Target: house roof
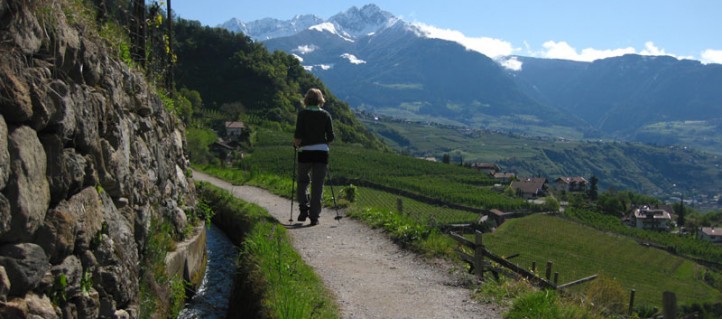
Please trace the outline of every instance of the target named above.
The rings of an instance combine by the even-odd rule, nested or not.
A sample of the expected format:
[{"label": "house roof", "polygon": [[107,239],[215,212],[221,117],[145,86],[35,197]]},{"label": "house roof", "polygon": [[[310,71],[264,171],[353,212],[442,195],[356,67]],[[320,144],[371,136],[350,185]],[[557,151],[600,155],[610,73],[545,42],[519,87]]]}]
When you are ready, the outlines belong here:
[{"label": "house roof", "polygon": [[722,237],[722,229],[714,227],[703,227],[701,230],[704,234],[710,237]]},{"label": "house roof", "polygon": [[225,127],[228,128],[244,129],[245,128],[245,124],[243,122],[237,121],[228,121],[226,122],[225,123]]},{"label": "house roof", "polygon": [[470,166],[472,168],[480,169],[497,170],[497,172],[500,168],[499,166],[493,163],[471,163]]},{"label": "house roof", "polygon": [[521,190],[524,193],[535,194],[542,190],[545,183],[546,183],[546,179],[542,178],[528,178],[526,179],[512,182],[511,185],[512,188]]},{"label": "house roof", "polygon": [[564,183],[568,184],[575,183],[587,183],[587,181],[584,177],[578,176],[563,176],[558,178],[554,181],[557,183]]},{"label": "house roof", "polygon": [[494,173],[493,177],[498,179],[505,178],[511,178],[515,177],[515,173],[508,173],[496,172],[498,173]]},{"label": "house roof", "polygon": [[667,219],[671,220],[672,218],[670,212],[663,208],[652,208],[648,206],[642,206],[634,211],[635,218],[640,219]]}]

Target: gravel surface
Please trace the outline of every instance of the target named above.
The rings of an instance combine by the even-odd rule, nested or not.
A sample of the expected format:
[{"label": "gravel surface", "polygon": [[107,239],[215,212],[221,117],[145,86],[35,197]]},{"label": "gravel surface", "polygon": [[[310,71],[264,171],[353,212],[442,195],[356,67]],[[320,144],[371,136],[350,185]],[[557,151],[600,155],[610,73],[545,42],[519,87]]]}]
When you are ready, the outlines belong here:
[{"label": "gravel surface", "polygon": [[[344,218],[339,222],[334,219],[336,212],[330,209],[323,209],[318,226],[308,227],[308,220],[304,223],[295,222],[289,223],[291,201],[272,194],[265,190],[249,186],[236,186],[194,170],[194,179],[208,182],[232,192],[235,196],[264,208],[282,224],[288,228],[294,246],[306,263],[313,267],[329,289],[335,294],[343,318],[410,318],[419,319],[430,318],[502,318],[498,306],[478,303],[470,299],[470,290],[460,286],[465,274],[452,273],[450,265],[441,261],[429,261],[400,248],[381,232],[349,218]],[[297,218],[297,208],[294,204],[293,220]]]}]

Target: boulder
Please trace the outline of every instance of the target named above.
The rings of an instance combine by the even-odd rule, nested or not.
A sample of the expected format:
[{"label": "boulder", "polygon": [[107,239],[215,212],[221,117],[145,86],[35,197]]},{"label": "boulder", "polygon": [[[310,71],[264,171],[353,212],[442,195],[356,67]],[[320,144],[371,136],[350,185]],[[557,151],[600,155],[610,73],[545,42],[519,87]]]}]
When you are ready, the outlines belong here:
[{"label": "boulder", "polygon": [[57,319],[59,318],[59,308],[57,310],[49,298],[45,295],[39,296],[33,293],[31,293],[24,297],[27,303],[29,318]]},{"label": "boulder", "polygon": [[[3,116],[0,113],[0,190],[4,189],[8,180],[10,173],[10,155],[8,149],[8,128]],[[2,232],[0,229],[0,233]]]},{"label": "boulder", "polygon": [[71,148],[64,148],[62,137],[53,133],[52,135],[44,135],[40,137],[42,143],[48,158],[47,169],[47,176],[51,192],[51,204],[54,205],[67,198],[69,194],[76,193],[81,189],[85,178],[85,171],[87,164],[85,158],[78,154]]},{"label": "boulder", "polygon": [[5,266],[0,266],[0,302],[6,302],[9,292],[11,285],[10,280],[4,267]]},{"label": "boulder", "polygon": [[43,221],[50,202],[50,193],[49,184],[46,178],[47,165],[46,154],[35,131],[26,126],[22,126],[11,132],[9,140],[9,150],[11,161],[11,172],[10,181],[6,188],[6,194],[11,206],[12,215],[12,223],[10,231],[0,234],[0,241],[14,242],[31,240],[33,234]]},{"label": "boulder", "polygon": [[26,55],[31,56],[39,52],[44,36],[44,31],[36,17],[31,11],[29,6],[18,6],[18,10],[12,18],[15,21],[11,21],[7,33],[21,51]]},{"label": "boulder", "polygon": [[50,268],[47,258],[42,248],[36,244],[28,243],[19,243],[21,244],[6,245],[0,246],[0,266],[4,266],[11,285],[9,292],[9,296],[23,296],[37,285]]},{"label": "boulder", "polygon": [[44,224],[40,227],[36,233],[34,242],[41,246],[49,257],[51,263],[56,264],[62,261],[63,258],[73,252],[75,245],[77,226],[77,215],[61,207],[58,209],[51,209],[46,215]]},{"label": "boulder", "polygon": [[33,110],[31,95],[29,86],[21,71],[16,69],[20,59],[12,54],[3,52],[0,56],[0,113],[4,116],[6,121],[10,123],[22,123],[31,119]]}]

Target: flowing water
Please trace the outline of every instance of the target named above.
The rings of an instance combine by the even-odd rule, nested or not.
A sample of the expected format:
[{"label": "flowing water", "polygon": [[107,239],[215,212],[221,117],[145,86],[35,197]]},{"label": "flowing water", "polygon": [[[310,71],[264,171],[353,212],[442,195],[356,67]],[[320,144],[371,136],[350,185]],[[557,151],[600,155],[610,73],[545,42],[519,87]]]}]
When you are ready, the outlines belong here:
[{"label": "flowing water", "polygon": [[233,277],[236,267],[236,259],[238,255],[238,249],[222,231],[213,224],[207,232],[207,249],[208,261],[204,278],[196,293],[186,304],[186,306],[179,315],[178,319],[190,319],[199,318],[206,319],[225,318],[233,282]]}]

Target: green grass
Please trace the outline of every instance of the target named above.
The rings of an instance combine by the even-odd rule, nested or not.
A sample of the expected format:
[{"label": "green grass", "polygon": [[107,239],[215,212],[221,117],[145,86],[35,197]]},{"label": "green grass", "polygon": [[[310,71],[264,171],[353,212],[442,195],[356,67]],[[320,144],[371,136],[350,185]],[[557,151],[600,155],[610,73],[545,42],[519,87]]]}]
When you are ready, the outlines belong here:
[{"label": "green grass", "polygon": [[[209,184],[198,184],[200,195],[215,211],[214,222],[230,236],[233,241],[241,246],[237,284],[234,288],[236,294],[244,294],[253,301],[245,303],[238,301],[232,302],[231,309],[238,311],[245,311],[249,308],[257,307],[255,314],[263,314],[271,318],[339,318],[339,312],[333,296],[325,287],[319,276],[305,263],[292,246],[286,229],[280,226],[263,208],[236,198],[229,193]],[[251,297],[247,295],[255,291]]]},{"label": "green grass", "polygon": [[722,299],[722,293],[705,284],[701,279],[704,268],[692,262],[657,249],[641,246],[633,240],[626,237],[601,232],[560,218],[542,215],[535,215],[526,218],[509,220],[492,234],[484,236],[484,243],[495,253],[501,255],[521,254],[513,262],[528,268],[533,261],[537,261],[537,271],[543,274],[546,261],[554,262],[554,272],[560,272],[560,284],[595,274],[604,275],[619,281],[627,290],[636,289],[637,305],[647,304],[660,306],[662,291],[674,291],[681,305],[696,302],[714,302]]}]

